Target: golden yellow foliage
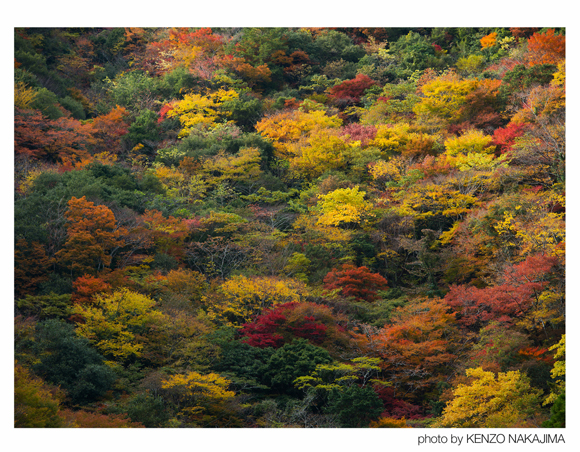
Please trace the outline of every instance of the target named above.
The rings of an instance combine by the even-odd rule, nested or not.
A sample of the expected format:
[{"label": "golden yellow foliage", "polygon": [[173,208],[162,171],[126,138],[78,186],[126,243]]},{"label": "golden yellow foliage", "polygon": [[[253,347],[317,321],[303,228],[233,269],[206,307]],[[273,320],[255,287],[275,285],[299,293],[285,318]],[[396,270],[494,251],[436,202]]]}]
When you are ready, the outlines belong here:
[{"label": "golden yellow foliage", "polygon": [[14,106],[19,108],[26,109],[30,108],[35,99],[36,99],[37,93],[33,88],[29,87],[23,82],[17,82],[14,86]]},{"label": "golden yellow foliage", "polygon": [[408,425],[405,418],[399,419],[394,418],[381,417],[377,421],[373,421],[369,424],[369,428],[413,428]]},{"label": "golden yellow foliage", "polygon": [[419,186],[414,186],[408,189],[395,193],[394,197],[400,200],[400,205],[394,209],[397,214],[403,216],[409,215],[418,218],[427,218],[436,215],[442,215],[457,219],[461,217],[472,209],[472,207],[478,204],[477,198],[469,194],[464,194],[457,190],[451,189],[444,186],[433,184],[426,184]]},{"label": "golden yellow foliage", "polygon": [[552,85],[565,87],[566,73],[566,66],[565,61],[563,61],[559,63],[557,67],[558,69],[556,73],[554,73],[554,78],[551,83]]},{"label": "golden yellow foliage", "polygon": [[496,146],[490,146],[490,142],[494,139],[490,136],[486,135],[481,131],[476,129],[471,129],[462,134],[460,137],[452,138],[447,139],[444,144],[446,149],[446,154],[450,156],[455,157],[460,154],[477,153],[482,153],[489,154],[494,152]]},{"label": "golden yellow foliage", "polygon": [[497,376],[492,372],[486,372],[480,367],[473,369],[466,369],[466,375],[474,380],[469,385],[459,384],[453,392],[453,399],[446,407],[440,420],[436,423],[437,427],[474,428],[507,428],[519,425],[534,414],[539,408],[540,391],[530,385],[529,378],[518,371],[500,372]]},{"label": "golden yellow foliage", "polygon": [[366,192],[359,190],[359,185],[352,188],[338,189],[325,195],[320,195],[316,209],[321,213],[318,220],[318,224],[325,226],[337,226],[352,223],[359,223],[364,217],[369,215],[372,207],[372,204],[364,199]]},{"label": "golden yellow foliage", "polygon": [[399,156],[390,159],[387,161],[383,160],[379,160],[369,167],[369,172],[373,179],[373,180],[383,182],[392,181],[397,182],[406,174],[408,160],[403,157]]},{"label": "golden yellow foliage", "polygon": [[240,327],[244,323],[251,321],[264,310],[278,304],[301,301],[308,293],[308,289],[304,283],[295,279],[283,279],[276,277],[256,277],[234,276],[222,283],[218,290],[221,296],[210,305],[208,311],[209,316],[216,321],[228,326]]},{"label": "golden yellow foliage", "polygon": [[256,130],[263,136],[272,140],[274,147],[277,152],[277,157],[286,159],[295,156],[295,151],[291,146],[302,138],[306,136],[312,131],[316,129],[337,128],[342,125],[342,120],[336,116],[328,116],[325,111],[317,110],[307,111],[299,111],[281,112],[263,119],[256,124]]},{"label": "golden yellow foliage", "polygon": [[461,108],[465,103],[467,95],[476,89],[479,85],[478,80],[461,80],[457,77],[442,76],[422,86],[421,91],[423,95],[421,102],[416,105],[413,110],[420,118],[425,117],[434,116],[440,118],[445,121],[453,122],[459,119],[461,114]]},{"label": "golden yellow foliage", "polygon": [[150,326],[163,320],[164,315],[155,309],[155,301],[145,296],[127,289],[120,289],[109,295],[96,295],[91,305],[76,305],[72,308],[74,313],[82,318],[83,322],[77,324],[77,334],[90,340],[93,345],[106,357],[118,360],[124,360],[140,356],[143,349],[143,338],[142,334]]},{"label": "golden yellow foliage", "polygon": [[214,126],[221,113],[219,107],[225,102],[236,98],[240,95],[236,91],[231,90],[220,89],[214,92],[208,92],[204,95],[193,93],[185,95],[183,99],[175,104],[172,109],[167,112],[167,117],[178,117],[183,128],[179,134],[180,138],[190,135],[190,128],[198,124],[202,124],[208,127]]},{"label": "golden yellow foliage", "polygon": [[227,390],[231,382],[218,374],[212,373],[206,375],[202,375],[197,372],[190,372],[186,374],[177,374],[162,382],[162,389],[169,389],[179,387],[183,388],[185,396],[197,399],[220,400],[225,400],[233,398],[236,392]]},{"label": "golden yellow foliage", "polygon": [[28,171],[28,172],[22,181],[19,185],[19,191],[24,194],[28,194],[32,188],[36,179],[44,172],[40,169],[33,169]]},{"label": "golden yellow foliage", "polygon": [[228,389],[231,383],[229,380],[215,373],[211,373],[204,375],[193,371],[186,374],[178,374],[170,377],[162,382],[162,389],[180,408],[179,414],[186,417],[194,417],[202,413],[216,405],[220,405],[234,398],[236,394]]},{"label": "golden yellow foliage", "polygon": [[554,402],[560,394],[562,394],[565,390],[565,382],[564,378],[566,373],[565,354],[565,347],[566,335],[563,334],[559,342],[551,347],[550,350],[556,350],[554,357],[557,361],[555,362],[552,370],[551,371],[551,377],[557,380],[555,387],[553,388],[543,404],[545,405]]},{"label": "golden yellow foliage", "polygon": [[236,155],[229,155],[222,151],[215,156],[207,159],[203,162],[202,169],[208,184],[213,185],[217,185],[225,181],[235,182],[240,181],[246,182],[255,181],[259,178],[262,173],[260,168],[261,154],[259,148],[241,148]]}]

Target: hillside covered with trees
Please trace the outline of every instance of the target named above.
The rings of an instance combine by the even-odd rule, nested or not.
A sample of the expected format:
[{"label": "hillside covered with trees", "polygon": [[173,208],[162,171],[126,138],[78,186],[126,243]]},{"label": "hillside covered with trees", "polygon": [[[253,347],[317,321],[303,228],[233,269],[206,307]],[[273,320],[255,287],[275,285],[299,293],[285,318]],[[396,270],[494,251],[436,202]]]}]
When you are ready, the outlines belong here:
[{"label": "hillside covered with trees", "polygon": [[551,28],[18,28],[14,29],[14,317],[15,427],[380,427],[384,428],[497,427],[564,427],[565,419],[565,29]]}]

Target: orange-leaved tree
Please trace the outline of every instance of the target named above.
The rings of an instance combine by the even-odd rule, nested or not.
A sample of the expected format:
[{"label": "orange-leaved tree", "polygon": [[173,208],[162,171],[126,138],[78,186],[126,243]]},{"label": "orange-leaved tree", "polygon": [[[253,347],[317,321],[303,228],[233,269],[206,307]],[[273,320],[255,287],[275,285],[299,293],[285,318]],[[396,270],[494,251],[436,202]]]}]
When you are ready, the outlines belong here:
[{"label": "orange-leaved tree", "polygon": [[118,228],[114,214],[108,207],[101,205],[96,206],[93,202],[88,201],[85,196],[79,199],[73,196],[68,203],[68,209],[65,215],[67,222],[67,239],[62,249],[56,253],[56,260],[58,264],[70,270],[71,274],[81,275],[86,273],[92,275],[110,266],[113,252],[123,244],[119,236],[124,232],[122,228]]},{"label": "orange-leaved tree", "polygon": [[528,39],[527,54],[527,61],[529,66],[532,66],[540,64],[557,64],[565,59],[565,36],[556,34],[555,33],[554,29],[550,29],[543,33],[535,33]]},{"label": "orange-leaved tree", "polygon": [[403,397],[413,399],[418,398],[433,390],[437,383],[453,374],[455,363],[465,347],[469,336],[459,331],[455,315],[441,299],[412,300],[404,306],[396,310],[390,323],[376,333],[354,335],[365,354],[382,358],[382,366],[388,381],[392,382],[396,397]]}]

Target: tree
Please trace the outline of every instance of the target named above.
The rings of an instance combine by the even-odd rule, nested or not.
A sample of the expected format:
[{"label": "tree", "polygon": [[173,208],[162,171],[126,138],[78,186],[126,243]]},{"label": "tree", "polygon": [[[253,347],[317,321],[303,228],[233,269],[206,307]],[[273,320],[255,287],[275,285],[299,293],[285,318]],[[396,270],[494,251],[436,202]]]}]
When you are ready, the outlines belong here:
[{"label": "tree", "polygon": [[206,277],[199,272],[186,269],[176,269],[168,272],[163,283],[169,295],[185,299],[189,303],[195,305],[201,302],[208,285]]},{"label": "tree", "polygon": [[70,300],[74,303],[83,304],[91,304],[95,295],[106,293],[110,293],[112,290],[112,286],[101,278],[91,276],[87,274],[79,277],[73,282],[73,293]]},{"label": "tree", "polygon": [[480,39],[480,41],[482,49],[490,48],[495,46],[496,45],[497,37],[497,32],[493,32],[489,34]]},{"label": "tree", "polygon": [[117,289],[111,295],[104,294],[95,296],[93,304],[87,305],[75,305],[74,312],[80,317],[80,321],[77,325],[77,334],[90,340],[93,345],[108,359],[115,361],[126,362],[141,356],[148,336],[149,329],[160,322],[164,317],[162,313],[155,309],[155,301],[145,296],[127,289]]},{"label": "tree", "polygon": [[85,196],[79,199],[73,196],[68,203],[68,209],[65,214],[67,221],[67,239],[62,249],[56,253],[57,262],[65,268],[69,268],[71,274],[93,274],[110,266],[112,257],[110,253],[122,244],[120,237],[123,230],[117,228],[115,217],[112,211],[104,205],[97,206],[92,202],[88,201]]},{"label": "tree", "polygon": [[456,167],[461,171],[467,171],[475,169],[494,169],[501,165],[504,167],[508,165],[505,163],[506,155],[496,158],[495,153],[495,147],[491,145],[493,137],[484,135],[480,130],[472,129],[467,131],[457,138],[451,138],[445,141],[446,153],[445,151],[446,163]]},{"label": "tree", "polygon": [[369,428],[411,428],[406,422],[405,418],[399,419],[395,418],[381,417],[375,421],[373,421],[369,424]]},{"label": "tree", "polygon": [[384,382],[371,377],[379,375],[381,370],[379,366],[381,360],[378,358],[358,357],[350,360],[353,364],[342,363],[322,364],[318,364],[315,369],[310,375],[297,378],[294,383],[297,388],[306,390],[308,392],[311,388],[315,390],[319,393],[329,394],[336,391],[341,392],[354,386],[365,387],[369,382],[373,382],[378,385],[382,384],[389,385]]},{"label": "tree", "polygon": [[131,421],[140,423],[146,428],[155,428],[162,427],[165,422],[169,419],[169,415],[162,397],[153,395],[148,392],[144,393],[141,393],[131,398],[127,407],[127,414]]},{"label": "tree", "polygon": [[546,428],[566,428],[566,411],[565,392],[562,392],[556,399],[551,409],[551,417],[541,425]]},{"label": "tree", "polygon": [[95,349],[91,347],[87,339],[76,334],[72,326],[59,320],[48,320],[37,324],[34,347],[39,361],[33,366],[33,370],[47,381],[57,385],[66,390],[68,395],[74,403],[88,403],[99,399],[109,390],[116,379],[115,373],[104,363],[103,357]]},{"label": "tree", "polygon": [[280,392],[295,393],[294,382],[298,377],[308,375],[315,369],[318,364],[326,364],[332,361],[331,357],[327,351],[311,344],[305,339],[297,338],[275,351],[265,365],[263,376],[263,380],[270,386]]},{"label": "tree", "polygon": [[328,349],[332,352],[336,348],[343,348],[349,342],[341,323],[347,320],[342,316],[333,314],[328,306],[311,303],[297,303],[293,302],[278,305],[265,311],[252,322],[245,324],[239,333],[250,346],[263,348],[268,347],[278,348],[298,337],[306,339],[313,344]]},{"label": "tree", "polygon": [[359,190],[359,185],[352,188],[338,189],[324,195],[319,195],[319,200],[317,205],[317,209],[320,213],[318,224],[325,226],[334,226],[354,224],[360,223],[363,218],[369,214],[372,204],[364,199],[366,192]]},{"label": "tree", "polygon": [[140,220],[143,221],[147,234],[154,244],[157,253],[171,255],[180,260],[183,256],[183,244],[189,230],[188,223],[181,218],[177,218],[172,216],[164,217],[161,211],[155,210],[145,210],[144,214],[140,216]]},{"label": "tree", "polygon": [[453,390],[453,399],[444,410],[443,415],[437,423],[438,427],[483,428],[506,428],[520,426],[533,426],[530,420],[539,409],[540,390],[530,387],[529,379],[526,375],[516,371],[501,373],[496,376],[493,372],[485,372],[480,368],[466,369],[466,376],[473,378],[470,384],[460,384]]},{"label": "tree", "polygon": [[396,397],[419,399],[428,392],[445,376],[453,373],[453,364],[464,351],[466,341],[470,338],[457,328],[455,316],[443,301],[438,299],[428,299],[426,300],[415,300],[395,310],[390,322],[377,332],[367,335],[357,333],[356,337],[362,350],[368,355],[382,358],[381,366],[388,381],[392,382]]},{"label": "tree", "polygon": [[[544,402],[544,404],[555,403],[561,395],[562,397],[565,392],[565,375],[566,371],[565,358],[565,348],[566,336],[564,333],[558,343],[549,348],[556,351],[554,358],[558,360],[554,364],[551,374],[552,379],[556,380],[556,384]],[[561,399],[560,404],[565,404]]]},{"label": "tree", "polygon": [[426,228],[436,230],[444,230],[450,227],[454,221],[460,219],[474,207],[478,205],[478,198],[471,194],[465,193],[450,186],[436,184],[429,182],[421,184],[416,183],[394,194],[394,198],[400,202],[394,209],[399,216],[411,216],[414,220],[416,232]]},{"label": "tree", "polygon": [[183,100],[173,103],[171,108],[167,113],[167,117],[178,117],[183,128],[178,136],[183,137],[189,136],[191,128],[198,124],[210,128],[216,125],[218,118],[222,115],[220,107],[224,102],[237,98],[239,94],[233,90],[220,89],[214,92],[208,92],[204,95],[193,93],[184,95]]},{"label": "tree", "polygon": [[337,416],[341,427],[350,428],[359,428],[368,426],[370,422],[378,419],[383,410],[383,404],[375,392],[370,387],[361,387],[354,385],[342,391],[333,391],[329,397],[329,401],[326,412]]},{"label": "tree", "polygon": [[215,326],[204,311],[198,310],[195,314],[188,304],[184,305],[174,300],[168,300],[164,297],[161,308],[164,315],[147,331],[147,343],[143,350],[142,359],[146,360],[154,366],[164,366],[168,368],[179,368],[186,367],[200,371],[204,371],[211,367],[218,359],[220,355],[220,346],[213,339],[215,334],[217,335]]},{"label": "tree", "polygon": [[42,379],[32,376],[30,371],[15,361],[14,372],[14,428],[52,428],[64,426],[63,420],[60,416],[60,399],[63,395],[56,388],[52,388],[45,384]]},{"label": "tree", "polygon": [[20,109],[26,110],[27,109],[31,109],[31,105],[34,103],[37,93],[33,88],[28,86],[23,82],[16,82],[14,85],[14,106]]},{"label": "tree", "polygon": [[344,138],[338,135],[338,130],[330,129],[318,129],[310,132],[308,136],[289,146],[289,150],[294,154],[289,159],[291,171],[311,180],[327,171],[346,167],[348,159],[348,152],[349,148]]},{"label": "tree", "polygon": [[329,88],[329,97],[333,99],[338,103],[345,105],[359,102],[361,97],[367,89],[376,84],[376,82],[366,75],[362,74],[358,74],[353,80],[346,80],[339,84]]},{"label": "tree", "polygon": [[23,239],[18,239],[15,244],[14,257],[14,270],[15,292],[15,297],[20,298],[28,294],[32,294],[39,284],[48,279],[48,272],[50,263],[44,247],[41,243],[34,241],[30,243]]},{"label": "tree", "polygon": [[377,126],[377,132],[375,138],[368,144],[376,146],[382,150],[381,158],[386,159],[388,156],[396,158],[400,154],[405,157],[428,154],[432,155],[435,142],[439,137],[438,135],[430,135],[426,133],[422,133],[419,128],[405,121],[398,121],[394,124],[381,124]]},{"label": "tree", "polygon": [[465,104],[467,95],[476,89],[478,85],[478,80],[461,80],[456,76],[442,76],[422,86],[421,90],[423,97],[420,103],[416,104],[413,110],[419,117],[425,120],[431,115],[445,122],[452,123],[458,121],[461,116],[461,107]]},{"label": "tree", "polygon": [[358,267],[348,264],[343,264],[342,269],[334,269],[324,277],[324,288],[329,291],[335,289],[339,289],[342,296],[347,297],[354,297],[359,301],[374,302],[378,297],[377,292],[380,290],[388,290],[387,280],[377,273],[371,273],[367,267]]},{"label": "tree", "polygon": [[383,403],[384,410],[381,416],[383,418],[403,420],[421,419],[426,417],[424,408],[421,406],[407,402],[401,398],[395,397],[395,389],[394,387],[379,383],[373,384],[373,388]]},{"label": "tree", "polygon": [[58,295],[53,292],[47,295],[27,295],[23,298],[17,299],[15,302],[16,311],[24,315],[34,317],[43,320],[50,318],[66,319],[72,314],[71,305],[71,296],[67,294]]},{"label": "tree", "polygon": [[527,258],[524,262],[506,267],[502,275],[502,279],[496,285],[480,289],[476,287],[452,285],[445,298],[445,302],[457,311],[459,323],[467,327],[478,325],[494,320],[510,324],[522,318],[533,306],[535,301],[547,284],[546,277],[556,262],[555,258],[543,255],[535,255]]},{"label": "tree", "polygon": [[86,123],[83,127],[88,135],[87,141],[92,154],[98,154],[102,153],[117,154],[121,151],[120,146],[121,138],[128,133],[128,125],[126,121],[129,113],[125,108],[118,105],[107,114],[100,115]]},{"label": "tree", "polygon": [[219,288],[219,297],[209,307],[209,316],[222,324],[239,328],[245,323],[252,321],[265,310],[273,306],[290,302],[299,302],[308,292],[306,286],[301,281],[290,279],[283,279],[275,277],[254,277],[234,276],[225,281]]},{"label": "tree", "polygon": [[201,28],[195,31],[190,31],[184,28],[172,28],[160,39],[147,44],[143,63],[146,68],[151,68],[157,73],[169,73],[178,68],[185,68],[193,75],[205,78],[211,79],[214,71],[222,66],[221,55],[223,51],[224,40],[220,35],[214,34],[211,28]]},{"label": "tree", "polygon": [[494,129],[493,139],[490,143],[496,147],[496,155],[508,153],[511,151],[512,147],[515,143],[515,139],[523,135],[526,128],[524,124],[511,122],[506,127]]},{"label": "tree", "polygon": [[272,140],[276,153],[276,157],[286,159],[295,155],[295,151],[292,145],[302,137],[307,136],[310,132],[318,129],[331,128],[337,128],[341,126],[342,122],[337,116],[328,116],[324,110],[315,110],[307,112],[299,111],[284,111],[264,118],[256,124],[256,130],[263,136]]},{"label": "tree", "polygon": [[138,422],[133,422],[123,414],[104,414],[101,412],[93,412],[82,410],[72,411],[74,410],[66,409],[61,411],[63,418],[65,419],[67,428],[142,428],[145,426]]},{"label": "tree", "polygon": [[260,167],[261,159],[261,153],[259,149],[255,148],[241,148],[235,156],[225,154],[223,151],[212,157],[205,160],[202,165],[202,171],[205,175],[207,181],[210,185],[215,186],[227,181],[234,186],[239,185],[247,185],[251,187],[257,182],[262,174]]},{"label": "tree", "polygon": [[163,397],[171,401],[177,406],[178,414],[187,420],[188,423],[199,421],[204,419],[203,415],[207,413],[211,416],[212,412],[218,410],[235,397],[235,392],[228,389],[232,382],[216,373],[211,373],[204,375],[197,372],[189,372],[185,374],[177,374],[165,379],[162,383],[162,391]]},{"label": "tree", "polygon": [[36,110],[23,110],[15,107],[14,120],[14,138],[16,159],[19,160],[28,157],[50,163],[72,164],[90,156],[87,148],[87,134],[78,121],[73,119],[61,118],[54,120],[45,118]]},{"label": "tree", "polygon": [[528,40],[527,55],[528,66],[532,66],[540,64],[557,64],[565,58],[565,36],[555,34],[554,29],[549,29],[544,33],[535,32]]}]

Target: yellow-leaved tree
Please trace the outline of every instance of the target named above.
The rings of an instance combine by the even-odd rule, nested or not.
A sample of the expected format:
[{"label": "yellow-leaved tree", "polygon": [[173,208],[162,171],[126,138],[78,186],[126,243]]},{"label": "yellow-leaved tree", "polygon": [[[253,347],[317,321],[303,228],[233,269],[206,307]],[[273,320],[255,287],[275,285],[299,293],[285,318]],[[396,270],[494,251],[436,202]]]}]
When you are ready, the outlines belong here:
[{"label": "yellow-leaved tree", "polygon": [[120,289],[111,294],[95,296],[93,304],[87,305],[74,305],[73,312],[82,319],[77,325],[77,334],[88,339],[99,351],[106,358],[112,361],[123,362],[132,358],[141,356],[150,327],[163,321],[164,315],[159,311],[155,309],[155,301],[144,295],[125,289]]},{"label": "yellow-leaved tree", "polygon": [[453,398],[444,410],[442,416],[435,425],[436,427],[487,428],[534,427],[533,417],[540,407],[540,397],[541,391],[531,386],[529,378],[518,371],[500,372],[496,375],[492,372],[486,372],[480,367],[466,370],[466,376],[473,378],[470,384],[459,384],[453,392]]},{"label": "yellow-leaved tree", "polygon": [[319,110],[314,110],[306,112],[298,110],[289,112],[287,111],[275,114],[265,118],[256,124],[256,130],[263,136],[271,140],[276,151],[276,157],[284,159],[295,156],[295,150],[292,145],[315,129],[339,128],[342,124],[342,120],[336,116],[328,116],[325,111]]},{"label": "yellow-leaved tree", "polygon": [[308,136],[287,147],[293,155],[289,157],[290,167],[292,171],[311,179],[320,176],[327,171],[340,168],[346,164],[347,152],[349,147],[346,142],[345,138],[338,135],[338,131],[334,129],[317,129],[310,132]]},{"label": "yellow-leaved tree", "polygon": [[235,99],[239,96],[237,92],[233,90],[220,89],[213,92],[208,92],[204,95],[195,93],[186,94],[181,101],[173,103],[171,108],[167,113],[167,117],[178,117],[183,128],[178,135],[184,137],[189,135],[191,127],[200,124],[204,125],[208,127],[214,126],[217,120],[222,114],[220,107],[223,103],[229,100]]},{"label": "yellow-leaved tree", "polygon": [[320,195],[316,208],[320,213],[318,220],[318,224],[325,226],[342,226],[359,223],[366,217],[370,217],[371,213],[372,203],[364,199],[366,192],[359,190],[359,185],[352,188],[337,189],[325,195]]},{"label": "yellow-leaved tree", "polygon": [[507,166],[506,160],[508,155],[504,154],[496,158],[494,154],[495,150],[495,146],[490,145],[493,139],[491,136],[486,135],[481,131],[476,129],[472,129],[467,131],[459,137],[450,138],[445,141],[445,162],[456,167],[461,171],[467,171],[473,169],[481,170],[488,169],[494,169],[500,166]]},{"label": "yellow-leaved tree", "polygon": [[215,156],[209,158],[204,161],[202,166],[202,170],[209,185],[213,186],[228,182],[234,185],[238,182],[249,183],[256,182],[262,173],[260,168],[261,154],[259,149],[251,147],[249,148],[245,147],[240,149],[236,155],[229,155],[222,151]]},{"label": "yellow-leaved tree", "polygon": [[479,80],[471,79],[461,80],[455,73],[449,73],[436,78],[421,87],[422,100],[414,106],[413,110],[417,115],[420,123],[429,124],[433,123],[433,118],[437,121],[441,121],[441,125],[454,122],[460,119],[462,112],[461,108],[466,102],[467,95],[479,87]]},{"label": "yellow-leaved tree", "polygon": [[162,382],[163,396],[172,400],[179,410],[178,415],[188,421],[192,421],[201,420],[200,415],[218,410],[226,402],[235,398],[235,392],[228,390],[231,382],[218,374],[212,373],[205,375],[195,372],[189,372],[186,374],[178,374],[170,377]]},{"label": "yellow-leaved tree", "polygon": [[405,216],[411,216],[417,219],[426,219],[440,215],[448,217],[454,220],[458,219],[470,211],[472,207],[477,205],[478,201],[476,197],[469,194],[463,194],[458,190],[430,183],[420,185],[416,184],[405,190],[402,190],[394,194],[395,199],[400,200],[400,204],[393,209],[398,215]]},{"label": "yellow-leaved tree", "polygon": [[308,293],[306,285],[301,281],[289,278],[283,279],[276,277],[247,277],[239,275],[231,277],[220,286],[216,298],[209,307],[209,317],[226,326],[240,327],[244,323],[249,322],[266,309],[278,304],[290,302],[300,302]]},{"label": "yellow-leaved tree", "polygon": [[551,347],[550,350],[556,350],[554,357],[556,361],[551,372],[551,377],[557,382],[544,402],[544,405],[555,402],[559,395],[565,392],[565,381],[564,379],[566,371],[565,356],[565,333],[559,342]]}]

